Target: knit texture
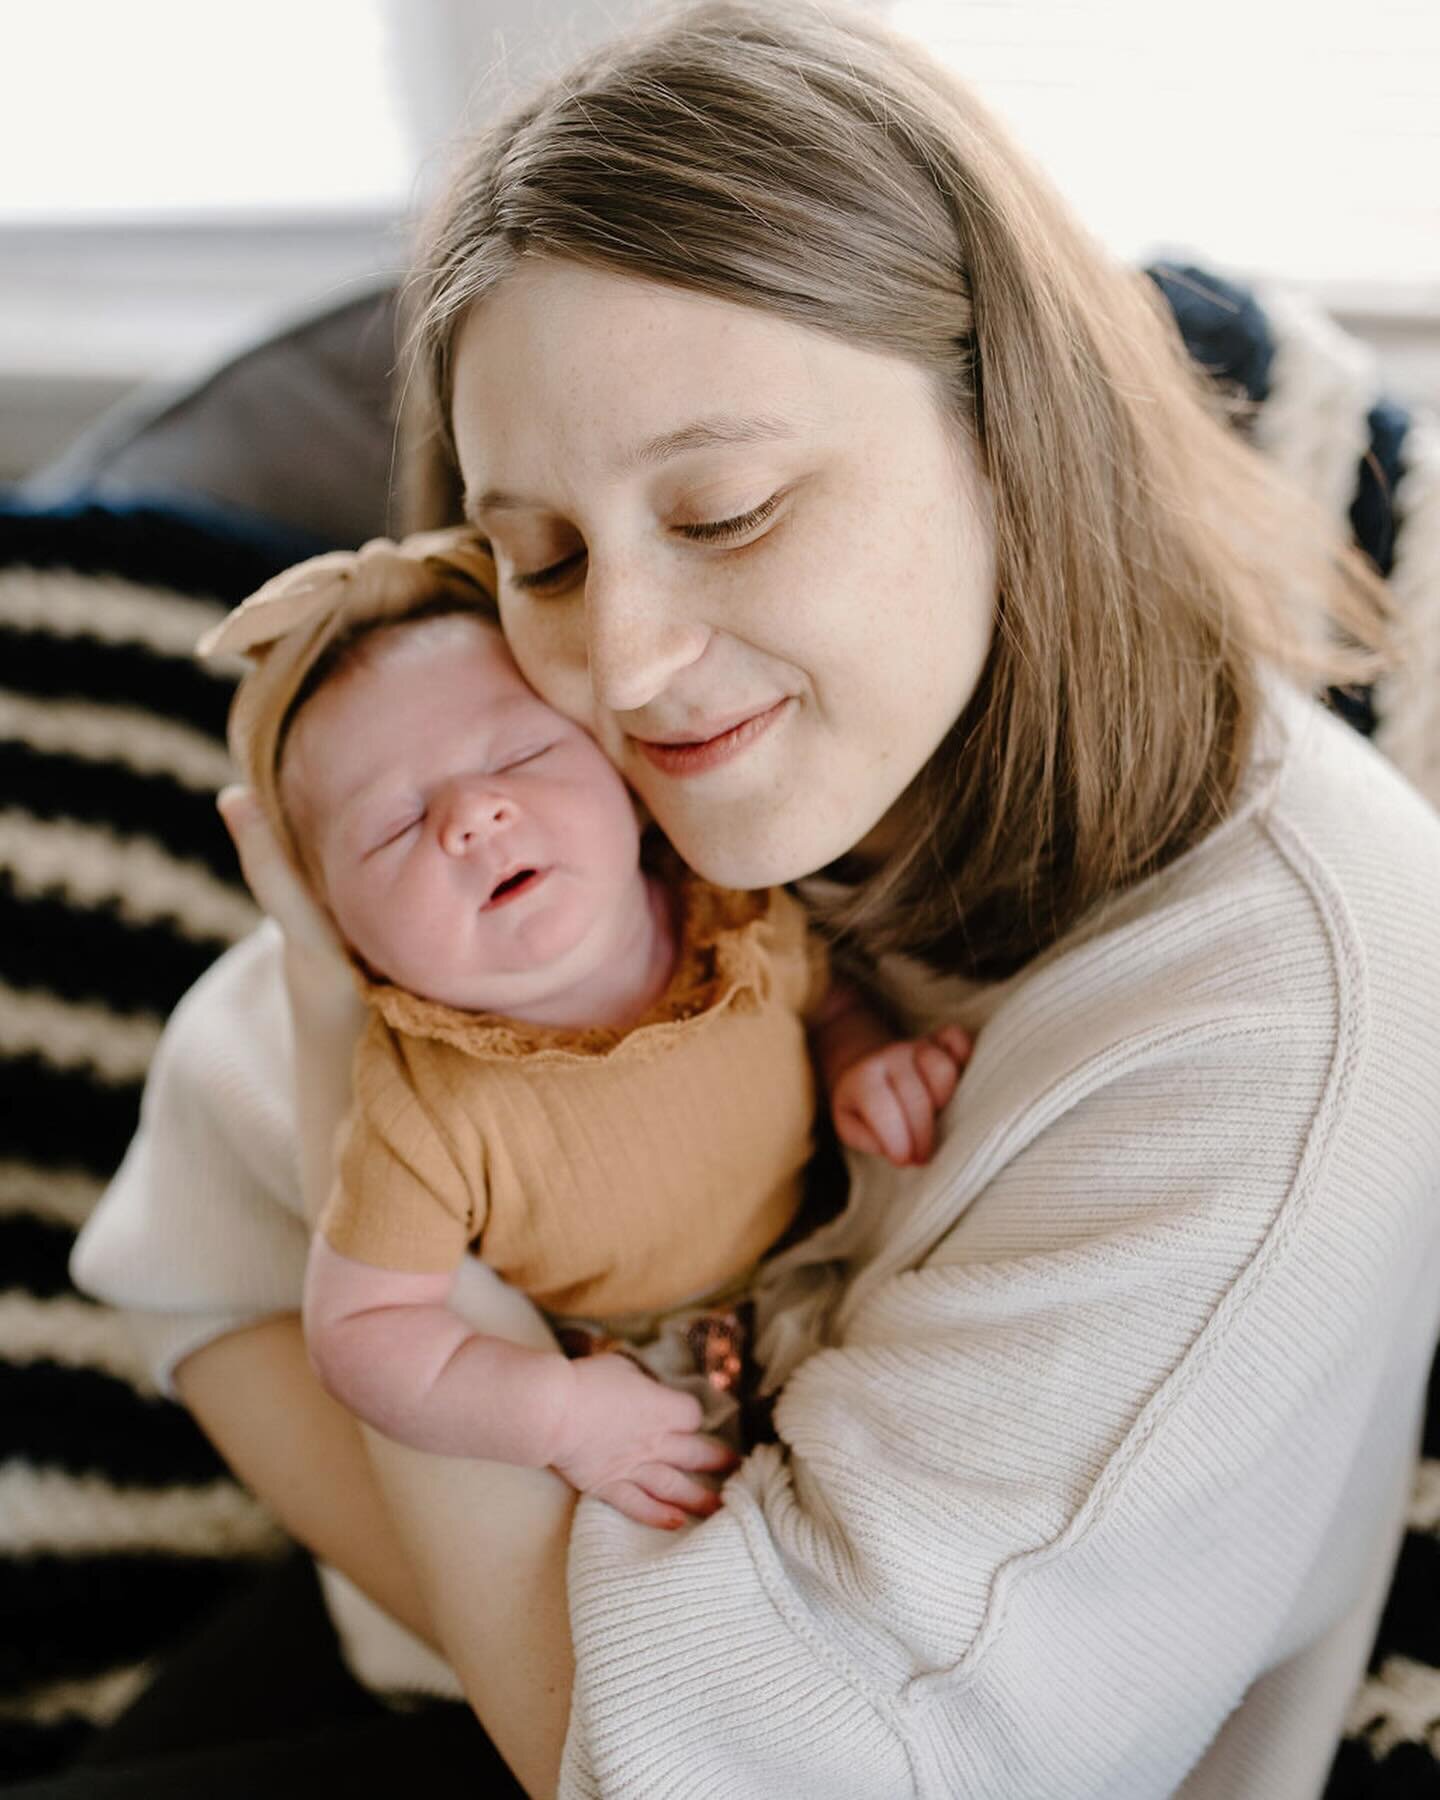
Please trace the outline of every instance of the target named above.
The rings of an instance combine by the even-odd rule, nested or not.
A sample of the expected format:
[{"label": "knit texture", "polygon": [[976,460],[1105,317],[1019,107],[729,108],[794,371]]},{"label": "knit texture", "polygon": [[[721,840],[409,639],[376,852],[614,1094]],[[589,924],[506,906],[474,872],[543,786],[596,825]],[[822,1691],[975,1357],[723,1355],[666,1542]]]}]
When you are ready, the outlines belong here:
[{"label": "knit texture", "polygon": [[771,1306],[803,1296],[816,1262],[841,1269],[813,1351],[791,1373],[776,1415],[780,1446],[758,1450],[728,1487],[724,1515],[665,1545],[583,1504],[571,1562],[579,1683],[563,1788],[567,1795],[1134,1796],[1314,1796],[1368,1649],[1404,1512],[1440,1297],[1440,918],[1440,821],[1335,722],[1301,712],[1288,761],[1239,818],[998,992],[910,979],[914,1024],[954,1015],[981,1030],[934,1165],[909,1182],[875,1160],[854,1163],[850,1214],[783,1260]]}]

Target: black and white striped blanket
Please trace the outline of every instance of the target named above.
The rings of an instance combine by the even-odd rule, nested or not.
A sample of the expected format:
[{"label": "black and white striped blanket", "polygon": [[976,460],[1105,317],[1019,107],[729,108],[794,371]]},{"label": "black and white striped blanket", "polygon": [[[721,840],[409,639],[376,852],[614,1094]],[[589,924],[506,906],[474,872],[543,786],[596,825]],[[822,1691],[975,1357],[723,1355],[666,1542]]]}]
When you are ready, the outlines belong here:
[{"label": "black and white striped blanket", "polygon": [[[133,1133],[144,1070],[164,1017],[193,979],[254,921],[212,799],[227,772],[222,739],[229,688],[190,656],[201,628],[287,561],[293,546],[173,511],[83,508],[40,514],[0,510],[0,1261],[0,1783],[53,1768],[136,1692],[167,1643],[283,1544],[272,1522],[229,1478],[183,1412],[151,1392],[119,1318],[74,1293],[65,1268],[72,1239]],[[1440,448],[1434,431],[1383,399],[1364,350],[1285,296],[1255,297],[1188,270],[1154,271],[1198,359],[1255,401],[1254,438],[1352,527],[1392,585],[1414,635],[1408,656],[1379,693],[1344,699],[1346,714],[1440,802]],[[1435,1391],[1405,1546],[1367,1681],[1357,1696],[1329,1796],[1440,1796],[1440,1393]]]}]

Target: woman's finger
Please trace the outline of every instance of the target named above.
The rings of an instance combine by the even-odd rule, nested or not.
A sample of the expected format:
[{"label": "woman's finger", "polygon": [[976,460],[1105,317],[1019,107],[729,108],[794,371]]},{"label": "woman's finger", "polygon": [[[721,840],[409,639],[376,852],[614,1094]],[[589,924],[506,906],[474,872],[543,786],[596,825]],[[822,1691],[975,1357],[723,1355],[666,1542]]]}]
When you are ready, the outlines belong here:
[{"label": "woman's finger", "polygon": [[323,953],[343,962],[343,955],[331,924],[283,852],[257,800],[249,788],[237,785],[224,788],[217,798],[217,807],[234,843],[246,883],[259,906],[279,924],[290,945]]}]

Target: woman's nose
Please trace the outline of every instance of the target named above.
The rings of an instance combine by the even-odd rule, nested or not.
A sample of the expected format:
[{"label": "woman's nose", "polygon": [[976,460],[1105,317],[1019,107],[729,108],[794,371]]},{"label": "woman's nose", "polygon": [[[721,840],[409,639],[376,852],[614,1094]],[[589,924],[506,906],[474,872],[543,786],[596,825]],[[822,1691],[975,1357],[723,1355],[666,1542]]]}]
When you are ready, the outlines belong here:
[{"label": "woman's nose", "polygon": [[607,571],[593,560],[586,580],[585,603],[586,653],[590,686],[598,709],[614,713],[637,712],[661,694],[675,677],[705,654],[711,631],[696,617],[692,598],[675,593],[633,571]]},{"label": "woman's nose", "polygon": [[432,802],[436,809],[438,838],[442,849],[450,856],[463,857],[487,846],[517,820],[519,809],[511,797],[499,791],[490,782],[456,781]]}]

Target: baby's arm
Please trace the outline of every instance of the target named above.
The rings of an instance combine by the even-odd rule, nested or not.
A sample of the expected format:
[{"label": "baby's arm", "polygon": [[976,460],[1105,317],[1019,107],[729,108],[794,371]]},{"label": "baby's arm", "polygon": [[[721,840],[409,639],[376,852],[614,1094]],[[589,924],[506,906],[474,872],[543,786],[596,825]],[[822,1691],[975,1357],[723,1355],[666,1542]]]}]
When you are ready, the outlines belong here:
[{"label": "baby's arm", "polygon": [[576,1361],[477,1333],[446,1305],[454,1275],[381,1269],[340,1254],[317,1232],[309,1256],[304,1303],[305,1334],[311,1360],[322,1383],[333,1396],[385,1435],[434,1454],[553,1468],[581,1491],[594,1493],[641,1522],[673,1530],[690,1514],[703,1516],[715,1510],[719,1499],[696,1475],[728,1468],[735,1460],[723,1446],[699,1434],[700,1403],[653,1380],[624,1356],[606,1354]]},{"label": "baby's arm", "polygon": [[970,1035],[958,1026],[945,1026],[927,1038],[900,1039],[855,985],[834,977],[810,1029],[815,1061],[829,1100],[836,1132],[843,1144],[865,1153],[883,1155],[899,1167],[928,1161],[934,1146],[936,1115],[950,1099],[973,1047]]}]

